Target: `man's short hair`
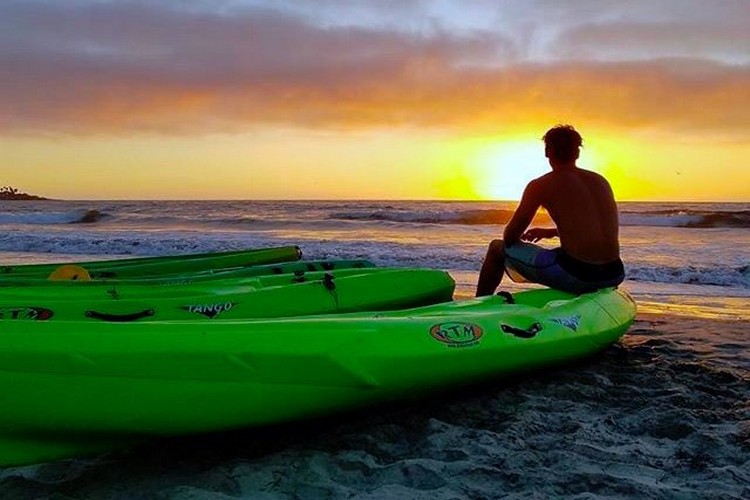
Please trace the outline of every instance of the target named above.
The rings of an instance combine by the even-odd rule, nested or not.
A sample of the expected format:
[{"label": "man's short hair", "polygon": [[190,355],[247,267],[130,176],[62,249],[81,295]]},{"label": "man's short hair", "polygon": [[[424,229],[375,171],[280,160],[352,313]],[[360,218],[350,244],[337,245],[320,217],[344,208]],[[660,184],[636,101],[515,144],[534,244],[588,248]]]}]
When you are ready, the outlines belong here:
[{"label": "man's short hair", "polygon": [[549,155],[560,161],[570,161],[578,158],[579,150],[583,143],[581,135],[570,125],[557,125],[546,132],[542,138],[545,144],[548,149]]}]

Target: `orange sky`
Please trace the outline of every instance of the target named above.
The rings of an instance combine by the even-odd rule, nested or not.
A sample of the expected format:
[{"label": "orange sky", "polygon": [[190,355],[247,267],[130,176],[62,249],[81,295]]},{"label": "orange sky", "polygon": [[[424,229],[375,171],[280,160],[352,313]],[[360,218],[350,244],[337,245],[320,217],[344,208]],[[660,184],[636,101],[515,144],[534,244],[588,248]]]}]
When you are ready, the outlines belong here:
[{"label": "orange sky", "polygon": [[189,8],[180,2],[7,2],[0,5],[0,64],[8,77],[0,78],[0,159],[4,168],[1,183],[46,196],[70,199],[256,199],[261,198],[518,199],[526,182],[547,169],[539,136],[556,123],[573,123],[585,137],[581,165],[606,174],[620,200],[749,200],[750,116],[750,3],[739,0],[638,2],[595,1],[463,2],[341,2],[301,1],[198,2]]}]

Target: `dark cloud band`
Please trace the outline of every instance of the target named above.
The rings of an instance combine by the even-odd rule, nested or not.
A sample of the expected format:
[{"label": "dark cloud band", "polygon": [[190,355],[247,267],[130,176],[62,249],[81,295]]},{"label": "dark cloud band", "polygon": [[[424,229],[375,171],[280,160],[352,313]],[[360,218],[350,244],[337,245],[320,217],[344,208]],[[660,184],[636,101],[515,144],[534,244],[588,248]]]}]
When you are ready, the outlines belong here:
[{"label": "dark cloud band", "polygon": [[[621,126],[650,126],[747,132],[750,122],[744,103],[750,101],[750,67],[693,59],[668,59],[612,62],[568,61],[548,64],[523,62],[516,41],[490,32],[448,32],[439,28],[421,32],[357,27],[325,27],[281,11],[257,8],[219,12],[178,9],[177,4],[117,3],[51,3],[7,2],[0,6],[0,133],[53,132],[77,134],[152,131],[171,133],[199,133],[241,130],[261,123],[317,127],[367,127],[399,124],[438,127],[492,128],[509,123],[556,121],[561,117]],[[580,31],[569,47],[603,36],[600,30]]]}]

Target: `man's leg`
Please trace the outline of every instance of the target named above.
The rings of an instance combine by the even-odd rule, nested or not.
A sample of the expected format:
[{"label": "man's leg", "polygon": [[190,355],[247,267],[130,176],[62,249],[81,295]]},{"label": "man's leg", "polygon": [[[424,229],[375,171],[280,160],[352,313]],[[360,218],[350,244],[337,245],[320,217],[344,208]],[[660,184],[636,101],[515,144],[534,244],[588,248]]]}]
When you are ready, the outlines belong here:
[{"label": "man's leg", "polygon": [[502,239],[498,239],[491,242],[481,268],[478,280],[476,295],[477,297],[490,295],[494,294],[502,279],[505,268],[505,254],[504,243]]}]

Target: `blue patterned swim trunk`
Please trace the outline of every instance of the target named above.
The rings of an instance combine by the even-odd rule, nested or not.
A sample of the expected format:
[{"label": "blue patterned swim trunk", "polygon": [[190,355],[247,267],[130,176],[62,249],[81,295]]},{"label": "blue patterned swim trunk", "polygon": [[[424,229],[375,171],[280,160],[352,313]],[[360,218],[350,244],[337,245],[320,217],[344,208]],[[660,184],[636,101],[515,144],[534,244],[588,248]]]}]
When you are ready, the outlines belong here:
[{"label": "blue patterned swim trunk", "polygon": [[604,264],[592,264],[580,261],[569,256],[561,248],[547,249],[530,243],[520,242],[506,248],[506,272],[514,282],[524,282],[529,281],[537,283],[556,289],[577,294],[591,292],[603,288],[615,287],[623,281],[625,276],[623,264],[620,259]]}]

